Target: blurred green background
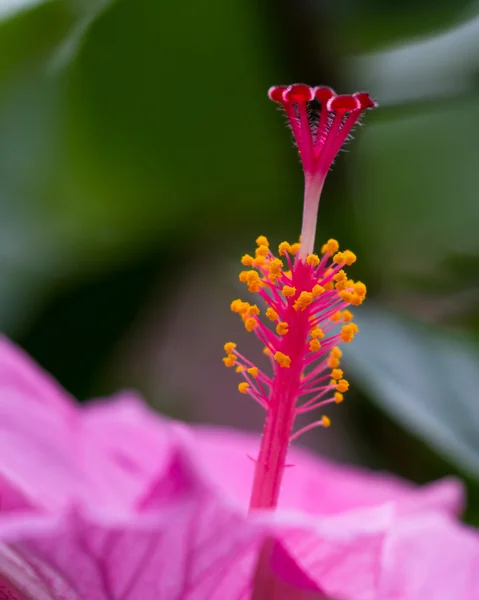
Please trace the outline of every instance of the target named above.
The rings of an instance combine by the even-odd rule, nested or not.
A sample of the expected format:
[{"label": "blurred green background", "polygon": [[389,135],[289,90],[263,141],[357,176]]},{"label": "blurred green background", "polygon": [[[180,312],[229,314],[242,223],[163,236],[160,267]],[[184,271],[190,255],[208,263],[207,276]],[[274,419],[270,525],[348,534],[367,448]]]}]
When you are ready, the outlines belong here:
[{"label": "blurred green background", "polygon": [[298,237],[302,197],[302,174],[283,119],[265,96],[270,84],[299,81],[330,85],[344,93],[367,88],[382,107],[368,116],[328,178],[320,213],[319,238],[336,237],[360,256],[353,276],[368,282],[369,300],[357,313],[362,332],[347,350],[347,374],[353,385],[345,404],[331,413],[334,428],[305,435],[304,442],[326,455],[395,472],[419,482],[457,472],[469,485],[469,521],[479,523],[479,225],[477,133],[479,129],[479,6],[457,0],[389,1],[381,0],[341,0],[334,3],[300,0],[169,2],[162,0],[0,0],[0,326],[81,400],[127,387],[137,387],[155,407],[175,417],[261,429],[262,414],[236,391],[235,378],[221,363],[223,341],[235,338],[250,355],[259,351],[227,307],[237,295],[238,256],[251,250],[257,235],[266,234],[274,242]]}]

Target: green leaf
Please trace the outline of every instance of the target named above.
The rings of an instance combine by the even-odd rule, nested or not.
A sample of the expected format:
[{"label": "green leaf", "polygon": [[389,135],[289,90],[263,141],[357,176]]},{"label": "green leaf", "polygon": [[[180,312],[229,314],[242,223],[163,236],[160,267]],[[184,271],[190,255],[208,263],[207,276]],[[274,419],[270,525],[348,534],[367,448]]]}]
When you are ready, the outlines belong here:
[{"label": "green leaf", "polygon": [[[364,244],[364,251],[385,289],[392,297],[415,279],[418,291],[430,282],[436,283],[451,276],[443,267],[450,263],[453,256],[475,257],[479,252],[478,222],[476,142],[471,132],[479,129],[479,106],[475,98],[471,97],[446,105],[432,105],[416,112],[397,115],[379,113],[377,121],[367,125],[361,135],[356,185],[353,191],[353,199],[356,204],[355,213]],[[461,275],[463,291],[475,285],[466,272]],[[445,280],[444,287],[449,288],[451,281]]]},{"label": "green leaf", "polygon": [[456,334],[391,313],[378,306],[369,306],[359,309],[357,319],[361,332],[344,351],[348,370],[374,401],[407,429],[426,441],[440,453],[474,476],[479,478],[479,405],[477,401],[479,386],[479,347],[465,335]]},{"label": "green leaf", "polygon": [[361,88],[367,89],[381,100],[382,105],[394,105],[427,100],[436,100],[440,97],[452,97],[469,92],[475,88],[479,55],[479,17],[475,15],[471,20],[457,24],[448,30],[408,43],[402,43],[390,48],[351,59],[346,67],[350,80]]},{"label": "green leaf", "polygon": [[[10,331],[36,307],[42,292],[55,293],[55,286],[69,287],[75,279],[95,278],[104,268],[135,261],[171,238],[171,248],[195,247],[202,253],[208,242],[227,239],[231,231],[254,238],[281,214],[281,204],[289,200],[295,151],[288,147],[287,132],[265,92],[271,83],[263,42],[260,14],[240,0],[226,3],[213,0],[206,20],[203,6],[143,0],[87,0],[51,0],[18,12],[0,24],[0,134],[0,187],[3,241],[0,245],[0,265],[3,287],[9,290],[7,307],[0,288],[0,325],[8,324]],[[292,168],[278,170],[283,152]]]}]

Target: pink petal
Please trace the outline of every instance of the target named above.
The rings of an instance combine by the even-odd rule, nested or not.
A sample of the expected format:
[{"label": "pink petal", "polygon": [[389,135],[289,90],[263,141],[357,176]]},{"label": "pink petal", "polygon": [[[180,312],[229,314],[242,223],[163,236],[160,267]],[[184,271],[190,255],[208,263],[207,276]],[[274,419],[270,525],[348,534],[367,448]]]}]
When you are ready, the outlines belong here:
[{"label": "pink petal", "polygon": [[273,538],[266,538],[260,551],[253,583],[254,587],[251,600],[328,600],[317,584],[311,580],[292,558],[281,543]]},{"label": "pink petal", "polygon": [[84,409],[82,417],[85,435],[89,438],[93,437],[98,443],[102,452],[109,456],[114,463],[128,471],[132,478],[136,479],[139,488],[143,488],[164,469],[170,458],[176,438],[173,422],[161,416],[148,407],[146,403],[133,392],[123,392],[107,400],[94,401],[87,404]]},{"label": "pink petal", "polygon": [[0,398],[0,481],[2,496],[9,499],[4,509],[19,509],[33,506],[42,511],[53,511],[61,510],[72,502],[88,505],[110,506],[112,509],[131,506],[147,483],[116,462],[106,453],[98,439],[84,430],[81,420],[81,413],[66,416],[55,410],[47,410],[34,399],[14,390],[9,390]]},{"label": "pink petal", "polygon": [[74,406],[75,402],[48,373],[40,368],[26,353],[4,336],[0,336],[0,391],[2,395],[10,390],[30,398],[43,406],[66,412]]},{"label": "pink petal", "polygon": [[[21,351],[5,338],[0,338],[0,511],[27,510],[55,512],[74,502],[86,505],[130,509],[147,487],[169,455],[171,425],[165,420],[155,419],[152,412],[132,394],[118,396],[114,401],[94,402],[89,409],[80,408],[59,386]],[[153,426],[146,425],[149,419]]]},{"label": "pink petal", "polygon": [[[447,478],[422,487],[417,486],[392,475],[376,473],[357,467],[346,467],[321,458],[299,448],[292,448],[288,456],[288,462],[294,465],[286,470],[279,504],[280,508],[300,510],[314,515],[330,515],[356,508],[372,506],[391,501],[398,502],[402,511],[438,509],[454,514],[461,512],[464,502],[464,488],[461,482],[454,478]],[[260,437],[232,430],[195,426],[195,435],[198,441],[196,449],[197,457],[205,466],[212,481],[222,492],[244,505],[248,503],[253,478],[254,462],[246,457],[257,457]]]},{"label": "pink petal", "polygon": [[381,508],[365,509],[324,519],[318,519],[305,528],[284,530],[281,536],[282,543],[290,555],[298,564],[325,592],[327,596],[344,600],[473,600],[479,597],[479,533],[462,525],[443,513],[437,512],[401,514],[396,512],[390,504]]},{"label": "pink petal", "polygon": [[282,528],[281,539],[286,549],[298,564],[324,591],[326,596],[343,600],[378,600],[377,591],[377,578],[380,571],[385,537],[394,515],[392,505],[357,510],[330,517],[306,521],[302,527]]},{"label": "pink petal", "polygon": [[[169,476],[175,478],[178,484],[176,493],[171,496],[163,494],[162,485],[154,486],[147,501],[151,511],[126,517],[125,513],[83,516],[75,512],[58,521],[47,517],[0,521],[0,538],[5,540],[44,576],[44,563],[57,572],[60,579],[72,582],[80,598],[91,600],[221,600],[248,600],[251,592],[251,579],[256,557],[264,536],[264,526],[246,521],[244,517],[223,504],[196,475],[194,467],[180,451],[172,461]],[[12,575],[8,568],[0,572],[3,576],[11,579]]]},{"label": "pink petal", "polygon": [[477,531],[455,522],[446,515],[429,513],[416,514],[407,519],[398,519],[388,532],[382,564],[380,582],[380,596],[389,599],[426,600],[476,600],[479,596],[479,537]]},{"label": "pink petal", "polygon": [[53,568],[37,557],[30,557],[30,561],[25,560],[21,553],[4,544],[0,544],[0,598],[7,600],[81,600],[78,596]]}]

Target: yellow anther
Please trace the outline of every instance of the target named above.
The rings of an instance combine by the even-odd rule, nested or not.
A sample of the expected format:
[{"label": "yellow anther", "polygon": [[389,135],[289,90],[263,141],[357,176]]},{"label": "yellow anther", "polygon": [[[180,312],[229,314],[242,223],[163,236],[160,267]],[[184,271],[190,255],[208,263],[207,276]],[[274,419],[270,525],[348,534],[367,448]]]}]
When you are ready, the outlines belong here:
[{"label": "yellow anther", "polygon": [[322,425],[322,426],[326,428],[330,427],[331,423],[331,422],[330,418],[324,415],[323,415],[321,419]]},{"label": "yellow anther", "polygon": [[348,322],[352,320],[353,318],[353,314],[348,310],[344,310],[342,314],[343,314],[343,320],[344,322]]},{"label": "yellow anther", "polygon": [[328,362],[328,364],[329,368],[333,369],[338,367],[340,365],[340,361],[338,358],[334,357],[329,357]]},{"label": "yellow anther", "polygon": [[343,377],[343,373],[342,369],[340,369],[336,368],[332,370],[331,376],[335,379],[340,379]]},{"label": "yellow anther", "polygon": [[342,315],[341,311],[336,311],[330,318],[332,321],[337,322],[341,320],[342,316]]},{"label": "yellow anther", "polygon": [[331,349],[330,354],[328,361],[328,365],[331,369],[335,369],[339,367],[340,363],[340,359],[342,356],[342,351],[336,346]]},{"label": "yellow anther", "polygon": [[268,246],[264,245],[260,245],[256,250],[255,253],[256,257],[262,256],[264,257],[268,255],[269,254],[269,250]]},{"label": "yellow anther", "polygon": [[361,297],[365,297],[366,295],[367,290],[366,286],[363,282],[359,281],[353,285],[354,292]]},{"label": "yellow anther", "polygon": [[303,311],[313,302],[314,298],[313,294],[311,292],[307,292],[303,291],[298,298],[294,303],[293,308],[297,311],[301,309]]},{"label": "yellow anther", "polygon": [[239,274],[239,281],[246,284],[247,278],[248,271],[241,271]]},{"label": "yellow anther", "polygon": [[271,356],[272,354],[271,350],[267,347],[264,347],[263,349],[263,353],[267,356]]},{"label": "yellow anther", "polygon": [[277,351],[274,355],[274,360],[283,368],[289,368],[291,363],[291,358],[285,354],[281,352]]},{"label": "yellow anther", "polygon": [[253,266],[256,268],[262,267],[262,266],[266,268],[266,265],[267,261],[265,257],[261,255],[259,255],[254,259]]},{"label": "yellow anther", "polygon": [[312,293],[314,297],[319,297],[325,290],[325,288],[320,285],[316,284],[312,289]]},{"label": "yellow anther", "polygon": [[241,393],[246,394],[247,394],[247,391],[250,386],[249,385],[247,382],[242,382],[238,385],[238,389]]},{"label": "yellow anther", "polygon": [[267,318],[272,321],[276,321],[279,317],[278,314],[273,308],[269,307],[268,307],[265,313]]},{"label": "yellow anther", "polygon": [[291,245],[287,242],[283,241],[285,242],[281,242],[278,247],[278,252],[280,256],[285,254],[286,253],[291,253]]},{"label": "yellow anther", "polygon": [[337,252],[339,248],[339,246],[338,242],[334,239],[329,239],[327,243],[323,245],[321,250],[322,254],[326,254],[327,253],[331,256]]},{"label": "yellow anther", "polygon": [[335,392],[334,397],[334,401],[335,399],[336,404],[343,402],[344,398],[343,394],[339,392]]},{"label": "yellow anther", "polygon": [[346,250],[343,254],[344,254],[344,258],[343,259],[346,265],[350,266],[351,265],[355,262],[356,262],[357,258],[355,254],[351,251],[350,250]]},{"label": "yellow anther", "polygon": [[247,310],[247,313],[245,313],[249,316],[256,316],[260,315],[260,310],[257,305],[250,305]]},{"label": "yellow anther", "polygon": [[309,342],[309,347],[310,351],[315,352],[319,350],[320,350],[321,346],[320,342],[316,339],[314,339]]},{"label": "yellow anther", "polygon": [[276,327],[276,331],[278,334],[279,335],[285,335],[289,332],[288,331],[289,326],[287,322],[281,321],[283,322],[279,322]]},{"label": "yellow anther", "polygon": [[284,276],[289,279],[291,279],[292,274],[290,270],[284,272]]},{"label": "yellow anther", "polygon": [[245,254],[241,259],[241,263],[245,266],[252,266],[254,261],[254,259],[251,255],[247,254]]},{"label": "yellow anther", "polygon": [[244,320],[247,316],[247,313],[251,305],[249,302],[240,302],[240,303],[237,308],[238,308],[237,312],[241,315]]},{"label": "yellow anther", "polygon": [[336,386],[336,390],[339,392],[343,393],[347,391],[349,388],[349,382],[345,379],[340,379],[337,384]]},{"label": "yellow anther", "polygon": [[241,306],[239,311],[241,315],[246,315],[251,305],[249,302],[244,301]]},{"label": "yellow anther", "polygon": [[291,286],[285,285],[284,287],[283,285],[282,292],[283,296],[288,297],[293,297],[296,293],[296,288]]},{"label": "yellow anther", "polygon": [[257,271],[251,270],[244,272],[240,273],[240,281],[246,282],[248,286],[248,290],[251,292],[257,292],[261,284],[261,280]]},{"label": "yellow anther", "polygon": [[356,294],[352,294],[352,295],[349,301],[351,305],[358,306],[362,304],[365,298],[360,296]]},{"label": "yellow anther", "polygon": [[235,366],[236,362],[236,356],[233,354],[228,354],[227,356],[223,358],[223,361],[226,367],[231,367]]},{"label": "yellow anther", "polygon": [[335,287],[338,291],[344,290],[347,286],[347,276],[345,272],[341,269],[340,271],[333,276],[333,280],[336,282]]},{"label": "yellow anther", "polygon": [[244,302],[239,299],[236,299],[231,303],[230,308],[233,312],[237,313],[242,314],[249,308],[249,303]]},{"label": "yellow anther", "polygon": [[258,377],[259,371],[257,367],[250,367],[252,368],[248,368],[247,371],[251,376],[255,378]]},{"label": "yellow anther", "polygon": [[326,291],[330,291],[334,289],[334,282],[332,281],[328,281],[328,282],[323,285],[325,286],[323,286]]},{"label": "yellow anther", "polygon": [[338,294],[341,299],[348,303],[353,303],[352,301],[355,296],[353,293],[347,290],[340,290]]},{"label": "yellow anther", "polygon": [[274,258],[270,260],[269,264],[271,269],[276,268],[274,269],[280,270],[283,266],[283,262],[278,258]]},{"label": "yellow anther", "polygon": [[242,273],[245,273],[244,277],[247,283],[251,283],[254,282],[259,281],[259,275],[257,271],[253,270],[250,270]]},{"label": "yellow anther", "polygon": [[239,365],[240,366],[237,366],[235,371],[237,372],[235,373],[239,373],[244,372],[245,368],[244,366]]},{"label": "yellow anther", "polygon": [[299,242],[297,243],[295,243],[290,246],[290,253],[293,255],[297,254],[299,252],[301,245]]},{"label": "yellow anther", "polygon": [[254,318],[250,318],[252,317],[248,318],[244,321],[245,327],[246,330],[250,332],[254,330],[258,325],[258,321]]},{"label": "yellow anther", "polygon": [[315,267],[320,263],[320,261],[319,257],[315,254],[311,254],[307,256],[306,261],[308,265]]},{"label": "yellow anther", "polygon": [[348,343],[352,341],[356,333],[358,333],[358,328],[356,324],[351,322],[346,325],[343,326],[340,334],[341,338],[344,342]]},{"label": "yellow anther", "polygon": [[237,346],[237,344],[232,342],[225,343],[224,348],[224,349],[227,354],[231,354],[233,351]]},{"label": "yellow anther", "polygon": [[333,262],[337,264],[344,264],[345,262],[345,256],[343,252],[337,252],[333,257]]},{"label": "yellow anther", "polygon": [[269,247],[269,242],[266,236],[260,235],[256,240],[256,244],[259,246],[264,246]]},{"label": "yellow anther", "polygon": [[316,327],[312,329],[310,333],[312,338],[315,339],[320,339],[324,338],[324,334],[325,335],[322,329],[318,327]]}]

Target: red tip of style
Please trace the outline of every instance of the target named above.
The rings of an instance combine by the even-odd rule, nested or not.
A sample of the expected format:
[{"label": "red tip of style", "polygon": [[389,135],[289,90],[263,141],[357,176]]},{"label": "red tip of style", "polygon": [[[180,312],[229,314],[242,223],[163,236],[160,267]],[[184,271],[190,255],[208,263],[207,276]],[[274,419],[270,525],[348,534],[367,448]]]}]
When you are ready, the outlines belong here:
[{"label": "red tip of style", "polygon": [[295,84],[288,87],[283,93],[283,100],[286,102],[298,103],[301,102],[310,102],[314,97],[314,93],[313,89],[308,86],[304,84]]},{"label": "red tip of style", "polygon": [[377,103],[373,100],[367,92],[358,92],[354,94],[354,96],[361,106],[361,109],[366,109],[373,108],[377,107]]},{"label": "red tip of style", "polygon": [[310,177],[316,177],[324,179],[334,159],[363,111],[376,107],[377,105],[365,91],[346,95],[338,95],[332,88],[325,86],[311,87],[304,84],[294,84],[289,86],[273,86],[268,93],[270,99],[282,105],[288,118],[299,152],[305,173]]},{"label": "red tip of style", "polygon": [[360,109],[360,104],[353,95],[337,95],[332,97],[331,97],[327,104],[327,110],[331,112],[349,112]]},{"label": "red tip of style", "polygon": [[268,89],[268,95],[271,100],[275,102],[282,103],[283,101],[283,93],[287,88],[287,86],[274,86]]},{"label": "red tip of style", "polygon": [[337,94],[335,92],[331,87],[321,86],[314,88],[314,95],[315,99],[323,105],[326,105],[329,100]]}]

